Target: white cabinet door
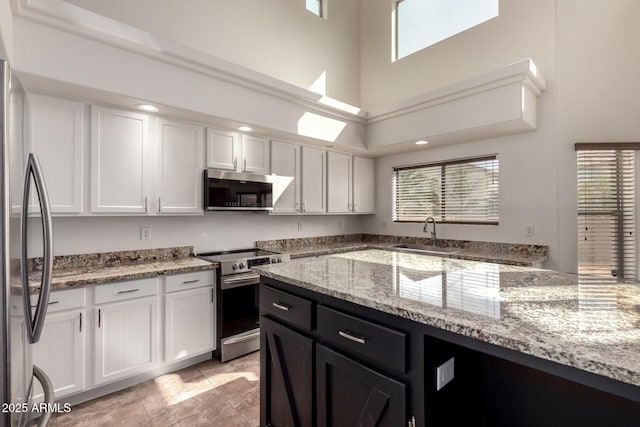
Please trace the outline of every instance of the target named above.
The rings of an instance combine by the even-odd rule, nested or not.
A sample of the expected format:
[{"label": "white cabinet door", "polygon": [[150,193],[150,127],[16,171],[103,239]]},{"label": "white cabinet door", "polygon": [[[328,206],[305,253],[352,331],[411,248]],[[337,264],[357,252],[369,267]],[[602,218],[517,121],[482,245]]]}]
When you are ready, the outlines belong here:
[{"label": "white cabinet door", "polygon": [[156,367],[158,363],[158,323],[158,297],[153,297],[125,301],[94,307],[95,334],[94,338],[95,360],[95,375],[94,380],[96,385],[144,372]]},{"label": "white cabinet door", "polygon": [[270,141],[264,138],[246,135],[242,135],[242,144],[243,162],[239,167],[241,171],[265,174],[270,174]]},{"label": "white cabinet door", "polygon": [[353,203],[352,210],[356,213],[374,213],[375,210],[374,185],[375,178],[374,173],[374,160],[369,158],[353,156]]},{"label": "white cabinet door", "polygon": [[93,106],[92,111],[91,168],[91,211],[97,213],[146,213],[149,209],[149,181],[148,116],[141,114]]},{"label": "white cabinet door", "polygon": [[339,153],[330,151],[327,155],[327,212],[334,213],[348,213],[352,212],[352,156],[349,154]]},{"label": "white cabinet door", "polygon": [[300,183],[301,179],[300,168],[300,145],[276,141],[272,141],[271,144],[272,173],[276,175],[273,185],[273,213],[296,213],[300,212]]},{"label": "white cabinet door", "polygon": [[240,157],[240,147],[239,136],[237,133],[210,128],[207,128],[206,133],[207,140],[206,147],[206,164],[207,168],[212,168],[225,169],[234,171],[239,167]]},{"label": "white cabinet door", "polygon": [[156,208],[158,214],[203,214],[202,199],[202,174],[204,166],[204,148],[202,127],[159,119],[158,123],[157,146],[158,154],[156,187],[157,203]]},{"label": "white cabinet door", "polygon": [[215,334],[214,322],[215,306],[215,291],[213,287],[207,287],[170,293],[165,296],[165,347],[164,362],[169,363],[214,350]]},{"label": "white cabinet door", "polygon": [[325,199],[326,195],[325,168],[325,162],[326,152],[325,150],[304,146],[302,149],[302,213],[322,213],[326,212],[326,206]]},{"label": "white cabinet door", "polygon": [[[72,310],[55,313],[49,313],[46,318],[44,329],[39,342],[33,346],[33,362],[47,373],[52,382],[56,399],[83,390],[85,386],[85,350],[86,319],[84,310]],[[43,393],[39,383],[35,382],[34,400],[43,401]]]},{"label": "white cabinet door", "polygon": [[[38,155],[47,185],[51,208],[53,214],[74,214],[81,213],[83,209],[83,182],[84,118],[84,104],[65,100],[38,95],[31,95],[29,99],[31,113],[30,128],[31,149]],[[35,200],[30,209],[36,209]]]}]

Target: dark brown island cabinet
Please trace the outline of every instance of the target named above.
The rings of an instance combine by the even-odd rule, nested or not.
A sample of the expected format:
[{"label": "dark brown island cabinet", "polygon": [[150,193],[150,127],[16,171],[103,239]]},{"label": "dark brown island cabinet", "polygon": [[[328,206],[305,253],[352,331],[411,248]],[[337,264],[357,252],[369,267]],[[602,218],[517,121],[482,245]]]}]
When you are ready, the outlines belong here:
[{"label": "dark brown island cabinet", "polygon": [[261,367],[260,395],[261,427],[347,427],[356,426],[399,427],[432,426],[525,426],[640,427],[640,391],[639,387],[527,355],[274,280],[262,276],[260,291]]}]

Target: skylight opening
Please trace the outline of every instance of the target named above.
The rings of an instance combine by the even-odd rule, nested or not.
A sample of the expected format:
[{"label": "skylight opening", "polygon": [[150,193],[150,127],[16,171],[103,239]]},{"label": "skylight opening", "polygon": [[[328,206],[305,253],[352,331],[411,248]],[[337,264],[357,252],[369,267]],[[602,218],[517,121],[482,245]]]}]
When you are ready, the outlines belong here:
[{"label": "skylight opening", "polygon": [[395,41],[396,59],[400,59],[494,18],[499,15],[499,0],[396,0],[395,17]]}]

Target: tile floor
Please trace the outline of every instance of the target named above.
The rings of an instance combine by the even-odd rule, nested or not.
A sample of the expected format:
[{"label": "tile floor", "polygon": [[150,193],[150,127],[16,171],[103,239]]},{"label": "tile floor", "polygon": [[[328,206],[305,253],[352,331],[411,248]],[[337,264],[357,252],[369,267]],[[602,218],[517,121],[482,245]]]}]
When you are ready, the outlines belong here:
[{"label": "tile floor", "polygon": [[129,388],[73,407],[70,413],[57,415],[50,420],[49,427],[116,426],[196,426],[255,427],[259,425],[259,351],[223,364],[216,360],[209,360],[173,373],[167,374]]}]

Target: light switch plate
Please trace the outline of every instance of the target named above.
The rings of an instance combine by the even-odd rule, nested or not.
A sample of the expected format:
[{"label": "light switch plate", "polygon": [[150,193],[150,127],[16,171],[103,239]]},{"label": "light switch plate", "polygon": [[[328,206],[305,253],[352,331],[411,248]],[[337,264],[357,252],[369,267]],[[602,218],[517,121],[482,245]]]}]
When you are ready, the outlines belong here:
[{"label": "light switch plate", "polygon": [[452,380],[454,379],[454,358],[452,357],[440,366],[436,368],[436,390],[438,391],[441,389]]}]

